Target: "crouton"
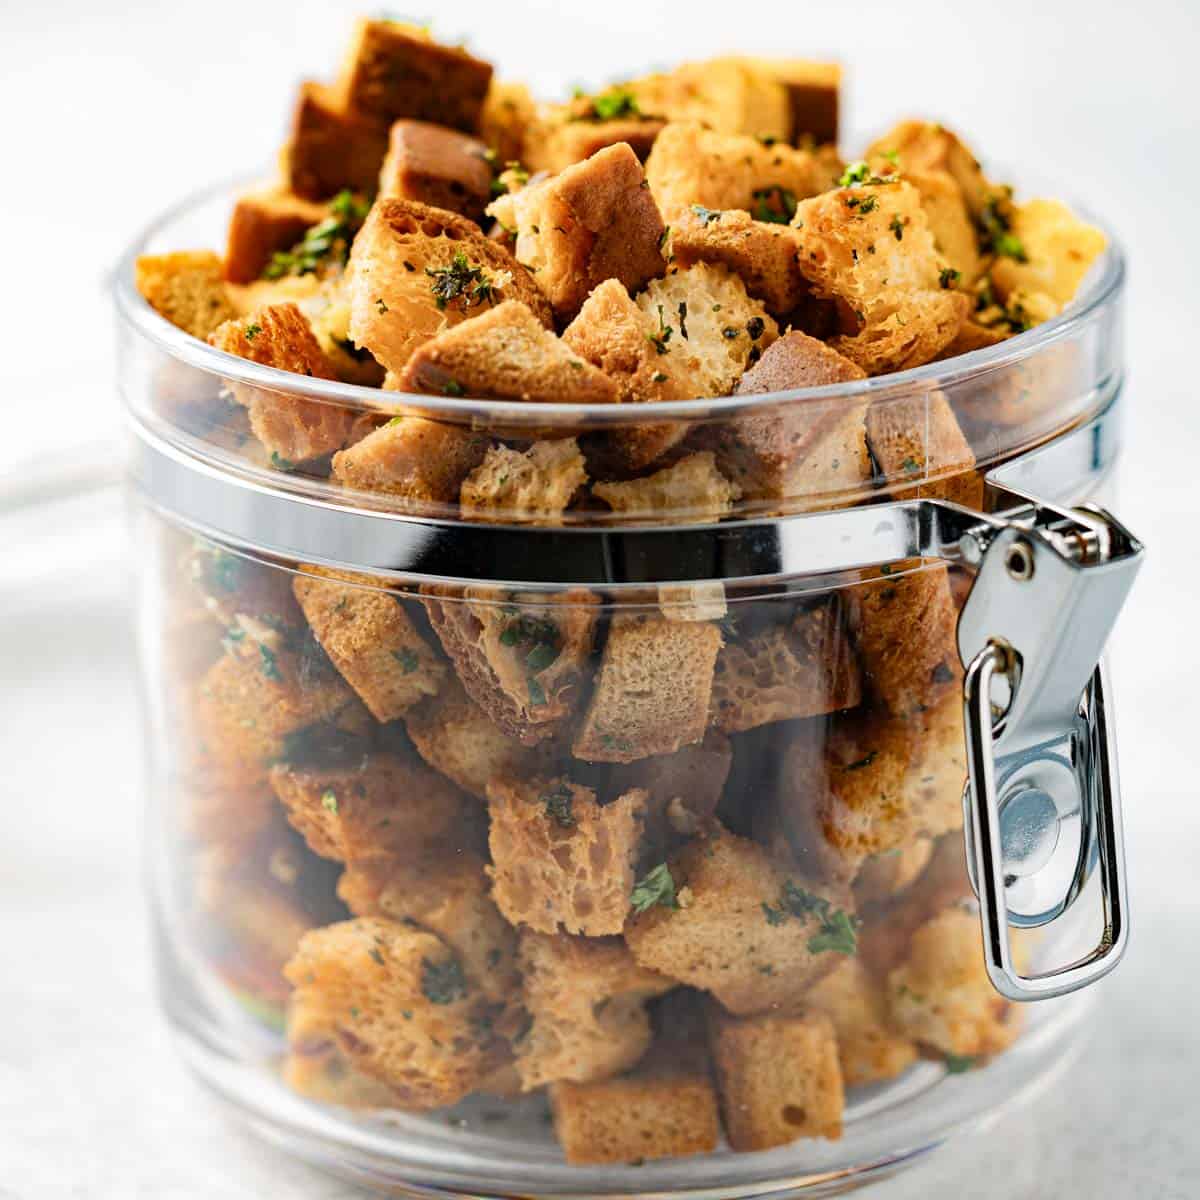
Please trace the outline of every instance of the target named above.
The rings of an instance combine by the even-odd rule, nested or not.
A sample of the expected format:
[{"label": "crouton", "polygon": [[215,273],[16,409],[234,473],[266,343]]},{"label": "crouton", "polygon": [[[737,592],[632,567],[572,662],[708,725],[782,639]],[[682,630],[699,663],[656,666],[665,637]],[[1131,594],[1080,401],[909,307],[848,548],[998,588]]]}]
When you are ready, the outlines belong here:
[{"label": "crouton", "polygon": [[715,213],[689,206],[677,215],[673,224],[670,245],[677,266],[686,268],[698,262],[723,265],[741,278],[750,296],[763,302],[768,311],[776,315],[788,314],[798,307],[807,292],[808,285],[797,264],[798,243],[794,233],[787,225],[754,219],[745,211],[733,209]]},{"label": "crouton", "polygon": [[378,588],[381,581],[309,566],[293,580],[294,593],[315,636],[343,677],[359,695],[377,721],[384,723],[397,719],[423,698],[437,693],[448,671],[414,626],[399,597]]},{"label": "crouton", "polygon": [[242,631],[233,635],[235,639],[253,631],[253,626],[265,624],[277,630],[301,631],[304,620],[292,593],[290,572],[211,542],[197,539],[187,545],[182,557],[171,562],[169,569],[174,581],[184,582],[189,599],[195,595],[208,618],[224,629],[236,626]]},{"label": "crouton", "polygon": [[750,61],[782,84],[787,94],[791,115],[790,133],[786,139],[797,145],[806,141],[837,144],[839,129],[840,90],[842,69],[839,63],[797,59],[758,59]]},{"label": "crouton", "polygon": [[946,910],[919,928],[912,937],[908,960],[887,975],[887,989],[891,1015],[899,1030],[916,1041],[957,1059],[985,1058],[1005,1050],[1018,1035],[1020,1022],[1014,1006],[995,991],[986,971],[978,917],[957,907]]},{"label": "crouton", "polygon": [[805,1002],[809,1008],[826,1014],[831,1020],[836,1035],[839,1064],[845,1085],[851,1087],[889,1080],[901,1074],[917,1060],[916,1044],[892,1028],[883,991],[857,959],[847,959],[806,993]]},{"label": "crouton", "polygon": [[536,105],[528,89],[524,84],[492,80],[484,101],[479,120],[479,137],[492,150],[496,162],[502,164],[522,160],[527,131],[536,121]]},{"label": "crouton", "polygon": [[580,702],[584,673],[589,664],[599,599],[581,588],[555,594],[547,604],[545,595],[511,594],[467,588],[461,596],[430,588],[425,601],[430,620],[469,695],[503,731],[529,746],[553,736]]},{"label": "crouton", "polygon": [[840,1139],[844,1104],[844,1089],[834,1028],[828,1016],[816,1011],[787,1016],[774,1014],[735,1019],[714,1006],[710,1009],[712,1051],[725,1130],[731,1147],[738,1151],[766,1150],[804,1138]]},{"label": "crouton", "polygon": [[366,348],[391,372],[401,373],[414,350],[435,335],[489,307],[511,299],[523,301],[547,327],[551,323],[550,309],[527,270],[500,243],[486,238],[474,223],[459,215],[409,200],[382,198],[376,202],[354,242],[349,261],[349,335],[355,344]]},{"label": "crouton", "polygon": [[444,846],[417,857],[391,858],[380,857],[351,864],[338,882],[338,895],[356,917],[377,916],[407,924],[415,924],[439,936],[458,955],[468,982],[493,1002],[504,1003],[520,984],[516,966],[517,933],[501,915],[491,898],[483,859],[459,846]]},{"label": "crouton", "polygon": [[628,145],[639,160],[644,162],[665,122],[635,115],[606,119],[584,118],[577,115],[582,107],[591,105],[591,99],[582,98],[569,104],[557,107],[542,116],[525,145],[524,160],[530,170],[557,173],[578,162],[583,162],[605,148],[623,143]]},{"label": "crouton", "polygon": [[618,144],[605,149],[545,180],[496,199],[487,211],[508,228],[516,230],[515,257],[529,268],[560,320],[568,321],[576,315],[593,287],[614,278],[634,292],[666,269],[660,246],[666,231],[637,157],[627,144]]},{"label": "crouton", "polygon": [[376,190],[380,167],[387,149],[388,124],[346,108],[334,90],[314,81],[304,81],[301,86],[292,117],[288,140],[281,156],[283,180],[289,192],[308,200],[325,200],[343,190],[370,195]]},{"label": "crouton", "polygon": [[496,777],[521,778],[534,773],[540,765],[539,755],[505,733],[472,701],[454,677],[433,697],[407,713],[406,724],[408,735],[424,760],[464,790],[481,799],[486,799],[488,783]]},{"label": "crouton", "polygon": [[381,1081],[395,1092],[395,1107],[422,1110],[453,1104],[473,1090],[504,1058],[505,1044],[489,1030],[494,1011],[483,994],[468,983],[458,958],[437,936],[383,918],[360,918],[307,932],[284,972],[294,988],[289,1010],[289,1028],[302,1033],[305,1042],[321,1030],[355,1069]]},{"label": "crouton", "polygon": [[713,453],[706,451],[689,456],[648,476],[625,482],[601,482],[593,485],[592,494],[607,503],[614,512],[629,520],[649,520],[655,522],[713,522],[730,513],[740,493],[716,468]]},{"label": "crouton", "polygon": [[243,285],[259,278],[276,252],[286,251],[301,240],[306,231],[326,218],[329,212],[327,205],[314,202],[275,186],[270,188],[248,192],[238,197],[229,222],[223,270],[225,280]]},{"label": "crouton", "polygon": [[488,787],[490,824],[489,845],[494,866],[489,869],[495,902],[510,922],[544,933],[564,932],[596,936],[621,933],[628,910],[642,834],[647,793],[634,790],[601,807],[594,792],[560,777],[515,781],[493,780]]},{"label": "crouton", "polygon": [[619,400],[618,386],[589,362],[583,360],[540,323],[527,306],[517,301],[509,301],[444,331],[415,350],[397,380],[403,390],[436,395],[463,395],[481,398],[514,399],[529,402],[601,404]]},{"label": "crouton", "polygon": [[386,18],[362,18],[358,23],[337,84],[337,94],[346,107],[387,123],[403,118],[422,120],[468,132],[475,131],[492,76],[492,65],[473,57],[464,48],[437,44],[424,27]]},{"label": "crouton", "polygon": [[490,444],[488,437],[467,427],[415,416],[403,416],[394,418],[345,450],[333,455],[332,474],[344,486],[360,490],[389,493],[415,508],[435,507],[456,503],[462,481],[483,459]]},{"label": "crouton", "polygon": [[722,830],[691,841],[639,885],[634,894],[634,912],[624,934],[636,960],[644,967],[714,994],[729,1011],[744,1014],[793,1007],[805,989],[833,969],[841,955],[855,952],[855,924],[843,896],[785,875],[760,845]]},{"label": "crouton", "polygon": [[487,147],[482,141],[451,129],[421,121],[398,120],[391,127],[387,152],[380,171],[378,195],[410,200],[441,209],[456,212],[479,223],[491,196],[492,171]]},{"label": "crouton", "polygon": [[949,287],[954,277],[944,259],[937,253],[919,191],[908,183],[884,180],[843,187],[799,203],[793,223],[800,242],[799,265],[817,297],[836,301],[847,329],[829,341],[833,348],[873,375],[919,366],[934,359],[956,336],[971,307],[970,297]]},{"label": "crouton", "polygon": [[[328,402],[310,399],[275,390],[238,384],[231,387],[236,402],[247,408],[252,432],[271,457],[271,464],[285,470],[338,449],[345,443],[353,420],[353,411]],[[221,350],[256,363],[310,377],[334,379],[334,373],[302,312],[292,303],[262,306],[245,318],[227,321],[208,336],[211,344]]]},{"label": "crouton", "polygon": [[905,169],[901,177],[917,189],[936,250],[960,278],[954,282],[967,286],[973,284],[980,274],[982,264],[979,252],[977,233],[960,186],[949,172],[941,169],[917,170]]},{"label": "crouton", "polygon": [[593,693],[572,747],[574,756],[591,761],[624,762],[672,752],[703,739],[707,721],[715,659],[722,643],[721,631],[713,624],[673,622],[660,617],[626,614],[613,618]]},{"label": "crouton", "polygon": [[861,700],[861,678],[858,662],[845,631],[841,604],[827,602],[796,612],[792,620],[728,642],[717,657],[710,707],[710,722],[724,732],[740,732],[774,722],[815,716],[857,706]]},{"label": "crouton", "polygon": [[296,1028],[289,1032],[290,1046],[284,1060],[281,1074],[284,1083],[296,1093],[319,1103],[355,1110],[387,1110],[395,1105],[395,1094],[386,1084],[355,1069],[332,1041],[328,1040],[323,1029],[316,1029],[310,1038],[303,1031]]},{"label": "crouton", "polygon": [[788,222],[797,202],[831,187],[837,175],[819,155],[785,145],[765,145],[755,137],[723,133],[694,124],[671,123],[659,134],[646,164],[646,178],[664,219],[673,226],[689,208],[702,218],[732,208],[754,213],[765,209],[773,214],[768,218]]},{"label": "crouton", "polygon": [[728,610],[724,585],[720,580],[680,584],[660,584],[657,589],[659,610],[670,620],[681,621],[716,621],[726,617]]},{"label": "crouton", "polygon": [[626,946],[618,938],[589,938],[540,934],[525,930],[520,935],[519,959],[523,978],[523,1002],[531,1021],[528,1032],[514,1044],[517,1069],[526,1092],[553,1081],[583,1083],[611,1077],[634,1066],[651,1044],[651,1028],[645,1001],[671,990],[672,982],[637,965]]},{"label": "crouton", "polygon": [[464,480],[460,494],[462,513],[466,519],[541,524],[557,523],[574,496],[587,481],[584,459],[574,439],[534,442],[524,453],[499,444],[489,450],[483,462]]},{"label": "crouton", "polygon": [[376,753],[349,765],[314,766],[280,763],[271,768],[270,781],[291,822],[316,855],[349,863],[384,857],[414,857],[431,844],[456,834],[464,818],[466,797],[447,781],[420,763],[394,754]]},{"label": "crouton", "polygon": [[922,835],[889,850],[875,854],[864,860],[854,880],[853,887],[857,906],[861,908],[890,901],[914,883],[929,864],[934,852],[935,839]]},{"label": "crouton", "polygon": [[218,327],[236,315],[224,286],[220,259],[212,251],[183,251],[168,254],[140,256],[135,265],[135,283],[138,291],[152,308],[175,326],[196,337],[204,339]]},{"label": "crouton", "polygon": [[981,325],[972,320],[967,320],[962,325],[957,336],[938,356],[938,361],[948,359],[999,344],[1011,336],[1011,332],[998,328],[992,328]]}]

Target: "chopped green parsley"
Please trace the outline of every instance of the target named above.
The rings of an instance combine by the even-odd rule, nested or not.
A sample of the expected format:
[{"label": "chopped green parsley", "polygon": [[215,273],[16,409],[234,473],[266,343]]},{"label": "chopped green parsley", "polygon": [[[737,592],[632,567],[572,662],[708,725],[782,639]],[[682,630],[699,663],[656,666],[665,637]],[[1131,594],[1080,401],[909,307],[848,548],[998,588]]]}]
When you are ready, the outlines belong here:
[{"label": "chopped green parsley", "polygon": [[675,881],[666,863],[660,863],[635,884],[629,900],[634,912],[640,914],[657,905],[676,910],[679,906],[677,898]]}]

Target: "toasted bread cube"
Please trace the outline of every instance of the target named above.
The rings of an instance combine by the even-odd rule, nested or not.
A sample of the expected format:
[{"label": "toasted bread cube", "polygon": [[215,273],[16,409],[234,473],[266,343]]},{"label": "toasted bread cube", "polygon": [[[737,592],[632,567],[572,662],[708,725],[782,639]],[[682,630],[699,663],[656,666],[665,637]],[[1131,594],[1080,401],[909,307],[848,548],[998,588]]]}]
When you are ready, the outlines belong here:
[{"label": "toasted bread cube", "polygon": [[660,584],[657,589],[659,609],[667,619],[678,621],[719,621],[727,615],[728,611],[724,584],[718,580],[699,583],[679,584]]},{"label": "toasted bread cube", "polygon": [[359,21],[336,88],[346,107],[389,123],[402,118],[413,118],[469,132],[475,130],[492,77],[492,67],[461,48],[441,45],[422,27],[397,20],[364,18]]},{"label": "toasted bread cube", "polygon": [[400,388],[414,392],[554,403],[614,403],[620,398],[617,385],[589,362],[583,360],[541,323],[524,303],[509,301],[443,332],[417,349],[397,378]]},{"label": "toasted bread cube", "polygon": [[324,220],[330,210],[325,206],[276,187],[244,193],[236,201],[229,223],[224,264],[224,277],[229,281],[240,284],[250,283],[260,277],[276,252],[288,250],[300,240],[308,229]]},{"label": "toasted bread cube", "polygon": [[458,846],[443,846],[418,857],[380,858],[350,864],[338,883],[338,894],[355,916],[378,916],[408,924],[414,923],[442,938],[460,959],[467,980],[492,1001],[503,1002],[514,993],[520,982],[516,967],[517,934],[491,901],[484,859]]},{"label": "toasted bread cube", "polygon": [[644,162],[651,151],[654,142],[666,123],[660,120],[633,117],[599,121],[581,120],[571,115],[572,105],[568,105],[558,112],[541,121],[526,146],[525,161],[530,170],[557,173],[576,163],[583,162],[605,148],[623,143],[629,146],[640,161]]},{"label": "toasted bread cube", "polygon": [[888,974],[887,986],[891,1015],[897,1026],[915,1041],[957,1058],[984,1058],[1005,1051],[1018,1034],[1020,1022],[1014,1005],[996,992],[988,976],[981,943],[979,918],[974,914],[957,907],[947,909],[917,929],[912,938],[907,960]]},{"label": "toasted bread cube", "polygon": [[799,265],[817,297],[835,301],[850,330],[831,339],[832,347],[872,375],[919,366],[934,359],[956,336],[971,307],[970,297],[949,287],[953,277],[944,259],[937,253],[919,190],[904,181],[886,181],[836,189],[798,204],[794,223],[800,242]]},{"label": "toasted bread cube", "polygon": [[536,123],[537,107],[527,87],[522,83],[503,82],[493,79],[483,103],[479,121],[479,136],[493,152],[497,163],[503,164],[522,160],[528,130]]},{"label": "toasted bread cube", "polygon": [[840,1139],[842,1129],[844,1089],[833,1025],[825,1013],[811,1012],[788,1016],[771,1014],[737,1019],[713,1007],[711,1043],[726,1134],[731,1146],[740,1152],[771,1149],[804,1138]]},{"label": "toasted bread cube", "polygon": [[595,688],[571,749],[575,757],[597,762],[624,762],[672,752],[701,740],[705,731],[716,657],[722,643],[721,631],[713,624],[673,622],[660,617],[627,614],[614,617],[601,662]]},{"label": "toasted bread cube", "polygon": [[594,287],[614,277],[634,292],[666,269],[660,248],[665,229],[635,153],[626,143],[605,148],[549,178],[497,199],[487,210],[507,227],[517,229],[515,252],[518,260],[528,266],[558,317],[566,322],[575,316]]},{"label": "toasted bread cube", "polygon": [[845,1086],[852,1087],[893,1079],[909,1068],[917,1059],[917,1049],[913,1041],[897,1032],[891,1024],[884,992],[858,960],[848,959],[807,992],[805,1005],[828,1016],[836,1033],[838,1057]]},{"label": "toasted bread cube", "polygon": [[487,147],[482,141],[444,126],[413,120],[398,120],[391,126],[388,149],[379,175],[378,194],[415,201],[440,209],[454,211],[479,223],[490,199],[492,174]]},{"label": "toasted bread cube", "polygon": [[843,624],[841,606],[829,602],[796,613],[791,621],[727,643],[717,657],[710,708],[711,723],[725,732],[741,732],[774,722],[815,716],[857,706],[862,697],[860,668]]},{"label": "toasted bread cube", "polygon": [[765,145],[755,137],[719,132],[695,124],[671,123],[659,134],[646,164],[646,178],[664,219],[673,225],[695,205],[706,213],[718,213],[729,208],[755,212],[761,206],[783,206],[779,215],[785,221],[791,217],[796,202],[816,195],[832,185],[837,172],[817,154],[785,145]]},{"label": "toasted bread cube", "polygon": [[553,1081],[589,1082],[611,1077],[634,1066],[651,1045],[651,1028],[645,1001],[671,990],[672,982],[637,965],[626,946],[618,938],[589,938],[540,934],[525,930],[520,935],[519,959],[523,978],[523,1002],[532,1022],[526,1035],[515,1043],[516,1065],[526,1092]]},{"label": "toasted bread cube", "polygon": [[713,522],[730,513],[741,492],[717,470],[712,452],[704,451],[689,456],[648,476],[626,482],[604,482],[593,485],[592,494],[607,503],[613,511],[628,519],[676,522]]},{"label": "toasted bread cube", "polygon": [[902,171],[902,178],[918,189],[936,250],[959,275],[962,285],[971,285],[979,276],[982,264],[979,252],[977,232],[961,188],[952,175],[944,169],[907,170]]},{"label": "toasted bread cube", "polygon": [[391,1088],[380,1081],[355,1069],[332,1041],[326,1040],[324,1030],[316,1030],[310,1039],[298,1028],[290,1034],[292,1043],[284,1060],[281,1074],[284,1083],[296,1093],[319,1103],[355,1110],[385,1110],[395,1106],[395,1096]]},{"label": "toasted bread cube", "polygon": [[574,496],[587,481],[584,459],[574,439],[534,442],[524,453],[502,445],[492,447],[482,463],[463,483],[460,495],[463,517],[476,520],[544,524],[557,523]]},{"label": "toasted bread cube", "polygon": [[388,132],[387,123],[348,109],[334,90],[314,81],[304,81],[301,86],[292,118],[288,141],[281,158],[284,181],[289,191],[307,200],[326,200],[343,189],[370,195],[376,190],[381,163],[387,150]]},{"label": "toasted bread cube", "polygon": [[502,730],[529,746],[553,736],[580,703],[584,673],[589,663],[599,602],[595,595],[579,588],[547,597],[541,594],[499,593],[489,589],[466,589],[460,597],[445,589],[430,589],[425,602],[430,619],[468,694]]},{"label": "toasted bread cube", "polygon": [[198,338],[206,338],[216,328],[236,315],[223,281],[220,258],[212,251],[183,251],[162,255],[140,255],[135,265],[135,283],[138,291],[154,310],[174,325]]},{"label": "toasted bread cube", "polygon": [[524,782],[495,780],[488,786],[493,893],[497,905],[511,923],[549,934],[561,931],[598,937],[622,932],[635,880],[634,871],[641,843],[647,794],[634,790],[601,807],[593,790],[576,785],[564,778],[537,778]]},{"label": "toasted bread cube", "polygon": [[307,932],[284,972],[294,988],[289,1011],[289,1029],[308,1041],[321,1030],[355,1069],[383,1082],[396,1092],[396,1107],[420,1110],[453,1104],[473,1090],[504,1059],[505,1045],[490,1029],[494,1010],[482,993],[468,982],[458,957],[436,936],[384,918],[360,918]]},{"label": "toasted bread cube", "polygon": [[782,84],[787,94],[791,115],[791,129],[788,140],[797,144],[806,141],[837,144],[839,129],[840,89],[842,71],[840,63],[797,59],[760,59],[751,61]]},{"label": "toasted bread cube", "polygon": [[485,237],[477,226],[463,216],[408,200],[384,198],[376,202],[354,242],[349,262],[351,310],[348,331],[355,344],[367,348],[390,372],[401,373],[412,353],[423,343],[448,328],[506,300],[522,300],[546,326],[550,326],[550,309],[528,273],[501,244]]}]

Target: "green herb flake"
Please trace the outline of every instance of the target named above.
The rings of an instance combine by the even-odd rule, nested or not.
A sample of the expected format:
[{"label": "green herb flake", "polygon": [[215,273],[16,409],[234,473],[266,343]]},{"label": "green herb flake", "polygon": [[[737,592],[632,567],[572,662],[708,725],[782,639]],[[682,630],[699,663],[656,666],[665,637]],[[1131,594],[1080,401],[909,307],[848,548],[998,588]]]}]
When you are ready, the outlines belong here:
[{"label": "green herb flake", "polygon": [[665,323],[664,306],[658,305],[659,326],[657,334],[648,334],[647,339],[655,348],[659,355],[665,355],[669,352],[668,345],[674,332],[673,327]]},{"label": "green herb flake", "polygon": [[244,336],[246,341],[252,341],[262,332],[262,328],[259,323],[255,322],[246,326],[244,330]]},{"label": "green herb flake", "polygon": [[459,300],[462,308],[466,309],[485,302],[494,303],[494,284],[482,267],[472,265],[462,250],[456,252],[450,264],[440,268],[426,267],[424,272],[432,281],[430,287],[438,309],[443,310],[454,300]]},{"label": "green herb flake", "polygon": [[657,904],[669,909],[679,909],[675,882],[666,863],[660,863],[635,884],[630,899],[631,907],[636,914],[644,913]]},{"label": "green herb flake", "polygon": [[843,188],[894,182],[874,174],[866,161],[860,160],[849,165],[838,181],[838,187]]},{"label": "green herb flake", "polygon": [[560,782],[556,786],[539,797],[549,818],[562,828],[572,828],[577,824],[573,811],[573,797],[570,787],[564,782]]},{"label": "green herb flake", "polygon": [[265,279],[278,279],[285,276],[315,273],[326,268],[343,266],[348,259],[351,243],[371,207],[368,200],[344,189],[336,195],[330,203],[330,215],[307,230],[300,241],[287,252],[275,252],[263,272]]},{"label": "green herb flake", "polygon": [[406,647],[392,652],[392,656],[399,664],[404,674],[410,674],[418,668],[419,662],[417,654],[410,648]]},{"label": "green herb flake", "polygon": [[774,185],[753,191],[752,196],[754,203],[753,216],[756,221],[786,225],[790,223],[797,210],[797,198],[793,192],[778,185]]},{"label": "green herb flake", "polygon": [[382,954],[378,947],[372,947],[368,952],[369,957],[379,966],[384,966],[384,959]]},{"label": "green herb flake", "polygon": [[723,214],[721,210],[711,210],[700,204],[694,204],[690,207],[705,227],[714,222],[719,221]]},{"label": "green herb flake", "polygon": [[296,465],[294,462],[281,456],[277,451],[272,451],[270,458],[270,462],[273,467],[279,470],[287,472],[293,471]]},{"label": "green herb flake", "polygon": [[946,1069],[948,1074],[956,1075],[965,1073],[975,1068],[978,1064],[977,1058],[970,1056],[962,1056],[951,1054],[946,1054],[944,1060]]},{"label": "green herb flake", "polygon": [[961,273],[956,269],[949,267],[941,268],[939,275],[939,281],[941,288],[946,289],[950,288],[961,279]]},{"label": "green herb flake", "polygon": [[876,760],[878,756],[876,751],[871,751],[862,758],[845,766],[844,771],[856,771],[864,769],[872,765]]},{"label": "green herb flake", "polygon": [[274,682],[282,682],[283,678],[278,665],[277,657],[274,651],[263,643],[259,643],[260,659],[260,665],[262,673],[266,678]]},{"label": "green herb flake", "polygon": [[531,676],[527,680],[527,685],[531,704],[537,707],[544,707],[547,703],[547,696],[540,682],[535,677]]},{"label": "green herb flake", "polygon": [[385,314],[390,311],[388,306],[382,297],[377,297],[375,301],[376,308],[380,315]]},{"label": "green herb flake", "polygon": [[331,814],[336,816],[338,813],[338,800],[336,794],[332,788],[328,788],[322,793],[321,800],[322,807]]},{"label": "green herb flake", "polygon": [[816,954],[827,952],[839,953],[845,955],[854,955],[857,950],[857,938],[854,920],[845,911],[838,909],[821,916],[821,928],[808,940],[808,948],[811,953]]},{"label": "green herb flake", "polygon": [[461,383],[454,379],[448,379],[443,386],[443,394],[455,398],[462,397],[465,393],[465,389]]},{"label": "green herb flake", "polygon": [[426,998],[432,1003],[438,1005],[448,1005],[465,996],[468,989],[461,965],[456,958],[450,958],[440,962],[423,957],[422,965],[421,989]]}]

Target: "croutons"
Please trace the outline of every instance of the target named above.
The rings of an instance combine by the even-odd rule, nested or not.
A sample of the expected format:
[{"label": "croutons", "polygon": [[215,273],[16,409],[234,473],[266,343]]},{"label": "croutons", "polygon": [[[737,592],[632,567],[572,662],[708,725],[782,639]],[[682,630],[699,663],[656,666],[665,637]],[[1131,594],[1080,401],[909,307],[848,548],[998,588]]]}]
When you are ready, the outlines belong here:
[{"label": "croutons", "polygon": [[673,751],[701,740],[706,729],[715,660],[723,640],[715,624],[675,622],[647,615],[622,614],[613,618],[595,687],[571,750],[576,757],[591,761],[625,762]]},{"label": "croutons", "polygon": [[135,283],[138,291],[156,312],[182,330],[203,339],[224,322],[233,319],[236,314],[225,289],[220,258],[210,251],[182,251],[169,254],[139,257],[135,265]]},{"label": "croutons", "polygon": [[376,189],[380,167],[387,148],[388,127],[374,118],[346,108],[334,90],[312,81],[302,83],[293,114],[288,141],[281,158],[284,181],[289,191],[307,200],[325,200],[344,189],[370,195]]},{"label": "croutons", "polygon": [[[283,470],[338,449],[345,443],[354,417],[351,410],[326,402],[238,383],[232,389],[235,400],[247,408],[252,431],[271,457],[271,463]],[[227,321],[209,335],[208,341],[220,350],[257,363],[304,376],[331,379],[335,376],[306,319],[293,303],[266,305],[243,319]]]},{"label": "croutons", "polygon": [[502,165],[522,159],[527,131],[536,121],[536,105],[527,87],[520,83],[498,81],[493,79],[483,103],[479,121],[479,136],[493,152],[496,162]]},{"label": "croutons", "polygon": [[523,979],[523,1002],[531,1021],[528,1031],[514,1046],[517,1069],[526,1092],[553,1081],[587,1082],[611,1077],[634,1066],[650,1046],[651,1029],[645,1001],[671,990],[672,982],[638,965],[620,939],[552,936],[525,931],[520,936],[519,960]]},{"label": "croutons", "polygon": [[605,148],[622,143],[627,144],[641,161],[645,161],[657,136],[664,126],[664,121],[634,115],[609,119],[591,119],[577,115],[582,108],[586,112],[593,101],[582,99],[566,105],[558,106],[548,113],[544,112],[526,146],[524,161],[531,171],[560,172],[573,164],[584,161]]},{"label": "croutons", "polygon": [[455,324],[510,299],[522,300],[545,325],[550,326],[550,309],[530,275],[501,244],[485,237],[476,225],[462,216],[412,201],[384,197],[375,203],[354,242],[349,261],[350,336],[356,345],[366,347],[390,372],[401,373],[411,355],[421,344]]},{"label": "croutons", "polygon": [[293,590],[313,633],[345,680],[352,686],[377,720],[384,723],[397,719],[423,698],[437,693],[448,671],[419,633],[398,597],[377,587],[380,581],[310,566],[293,580]]},{"label": "croutons", "polygon": [[380,171],[378,195],[400,198],[459,213],[479,223],[490,198],[492,174],[487,147],[482,141],[446,127],[413,120],[398,120],[391,127],[387,152]]},{"label": "croutons", "polygon": [[960,186],[947,171],[939,169],[917,170],[905,169],[900,177],[917,188],[936,250],[959,276],[955,282],[970,286],[979,277],[981,266],[977,233]]},{"label": "croutons", "polygon": [[662,520],[676,522],[712,522],[729,513],[741,492],[716,469],[713,453],[705,451],[690,455],[669,467],[638,479],[622,482],[603,482],[592,485],[592,494],[607,503],[614,512],[629,520]]},{"label": "croutons", "polygon": [[291,1043],[281,1071],[283,1082],[295,1092],[317,1102],[350,1109],[385,1110],[395,1105],[395,1098],[391,1089],[381,1081],[354,1069],[321,1028],[314,1029],[311,1038],[296,1025],[289,1033]]},{"label": "croutons", "polygon": [[983,175],[981,165],[972,152],[956,134],[940,123],[905,119],[869,147],[864,157],[869,161],[883,157],[905,172],[943,171],[955,181],[973,218],[978,221],[989,204],[1002,206],[1006,214],[1010,203],[1006,189],[994,187]]},{"label": "croutons", "polygon": [[638,963],[679,981],[710,992],[731,1012],[745,1014],[794,1007],[805,989],[835,967],[841,955],[855,952],[855,925],[844,898],[815,885],[788,877],[758,844],[720,830],[692,841],[658,870],[667,874],[643,881],[635,895],[635,910],[624,935]]},{"label": "croutons", "polygon": [[803,1138],[841,1138],[844,1092],[835,1033],[829,1017],[819,1011],[788,1016],[766,1015],[737,1019],[713,1007],[711,1014],[711,1044],[725,1129],[730,1145],[737,1151],[765,1150]]},{"label": "croutons", "polygon": [[462,515],[467,519],[528,523],[557,523],[575,495],[587,481],[584,459],[574,438],[534,442],[524,453],[499,444],[491,448],[480,465],[464,480],[460,494]]},{"label": "croutons", "polygon": [[613,278],[634,292],[666,269],[660,248],[665,228],[637,157],[626,143],[604,149],[548,179],[497,199],[487,210],[505,226],[516,231],[515,257],[528,267],[559,318],[566,322],[576,315],[593,287]]},{"label": "croutons", "polygon": [[383,918],[359,918],[308,932],[284,972],[294,988],[289,1010],[289,1027],[308,1040],[321,1030],[354,1068],[383,1082],[395,1092],[395,1107],[422,1110],[452,1104],[469,1093],[504,1059],[505,1047],[490,1030],[493,1010],[483,994],[469,985],[457,956],[436,936]]},{"label": "croutons", "polygon": [[534,779],[524,782],[495,780],[488,786],[493,892],[496,903],[510,922],[544,933],[564,932],[598,937],[622,932],[634,883],[634,869],[641,843],[647,794],[634,790],[601,807],[594,792],[561,777]]},{"label": "croutons", "polygon": [[275,253],[288,250],[300,240],[309,228],[321,222],[328,214],[329,208],[277,187],[245,193],[237,198],[229,223],[224,264],[224,277],[231,282],[241,284],[249,283],[259,278]]},{"label": "croutons", "polygon": [[837,63],[798,59],[759,59],[750,61],[782,84],[786,91],[791,112],[791,131],[788,139],[797,145],[809,140],[817,144],[838,142],[840,98],[841,65]]},{"label": "croutons", "polygon": [[620,398],[617,385],[593,365],[579,357],[539,321],[525,304],[510,300],[439,334],[416,350],[396,379],[400,389],[435,395],[459,395],[538,402],[597,404],[614,403]]}]

